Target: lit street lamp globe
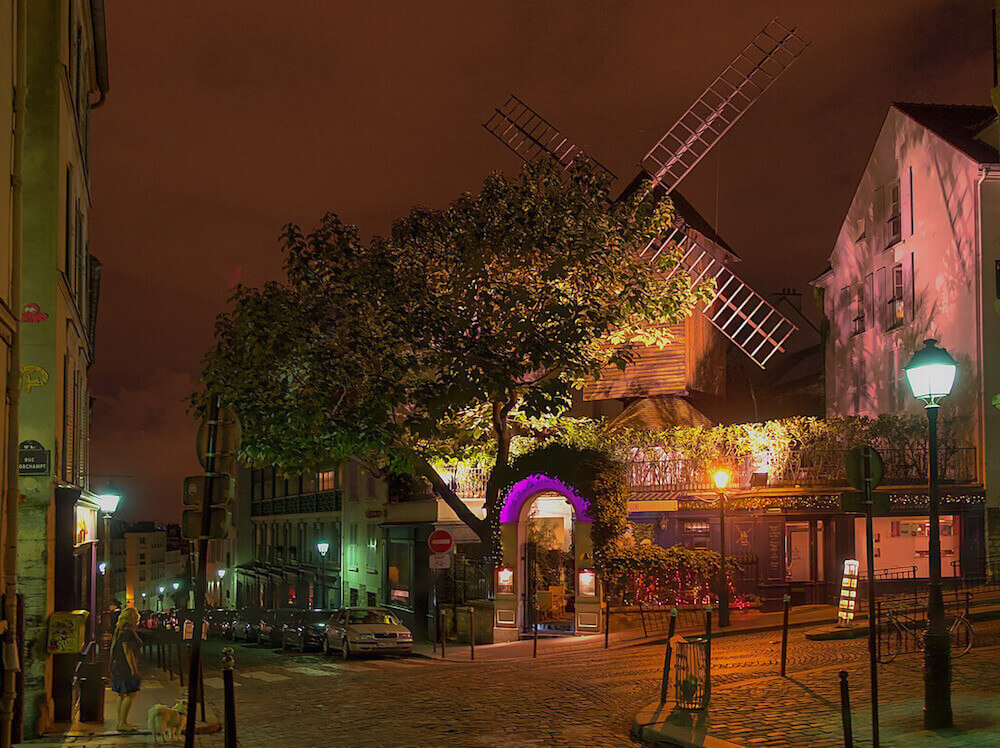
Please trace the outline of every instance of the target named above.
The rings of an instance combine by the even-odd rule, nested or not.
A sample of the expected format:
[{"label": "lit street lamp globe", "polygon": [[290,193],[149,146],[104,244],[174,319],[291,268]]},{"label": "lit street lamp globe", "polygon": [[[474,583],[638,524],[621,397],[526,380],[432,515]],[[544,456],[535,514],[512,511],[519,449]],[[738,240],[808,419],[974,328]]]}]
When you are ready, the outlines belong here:
[{"label": "lit street lamp globe", "polygon": [[158,589],[158,593],[159,595],[163,595],[165,591],[165,587],[163,586],[159,586]]},{"label": "lit street lamp globe", "polygon": [[101,494],[96,497],[96,502],[102,512],[106,515],[110,515],[115,512],[122,496],[115,494]]},{"label": "lit street lamp globe", "polygon": [[325,557],[328,551],[330,546],[330,542],[317,542],[317,549],[320,555]]},{"label": "lit street lamp globe", "polygon": [[179,589],[180,585],[180,581],[174,581],[173,583],[172,581],[172,586],[175,591]]},{"label": "lit street lamp globe", "polygon": [[721,491],[727,487],[730,477],[729,473],[723,469],[716,470],[713,475],[713,480],[717,489]]},{"label": "lit street lamp globe", "polygon": [[936,406],[940,399],[950,394],[954,383],[957,367],[955,360],[945,349],[937,347],[936,339],[927,339],[924,343],[924,347],[917,351],[904,369],[913,396],[922,401],[928,406]]},{"label": "lit street lamp globe", "polygon": [[106,573],[109,564],[105,561],[103,561],[98,564],[98,569],[100,574],[103,575]]},{"label": "lit street lamp globe", "polygon": [[219,579],[223,579],[225,577],[226,573],[227,570],[225,568],[221,568],[217,570],[217,575]]}]

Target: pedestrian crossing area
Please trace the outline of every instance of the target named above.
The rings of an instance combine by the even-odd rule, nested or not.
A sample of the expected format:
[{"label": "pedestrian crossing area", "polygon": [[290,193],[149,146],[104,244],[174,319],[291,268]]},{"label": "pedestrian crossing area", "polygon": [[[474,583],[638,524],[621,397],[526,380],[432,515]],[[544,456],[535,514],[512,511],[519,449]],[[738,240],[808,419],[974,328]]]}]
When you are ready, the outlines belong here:
[{"label": "pedestrian crossing area", "polygon": [[[408,670],[452,664],[448,661],[419,658],[407,659],[384,659],[337,661],[298,666],[270,666],[266,668],[241,670],[234,671],[234,686],[249,684],[274,684],[305,677],[322,677],[347,673],[380,672]],[[205,689],[223,689],[223,679],[220,677],[204,677]]]}]

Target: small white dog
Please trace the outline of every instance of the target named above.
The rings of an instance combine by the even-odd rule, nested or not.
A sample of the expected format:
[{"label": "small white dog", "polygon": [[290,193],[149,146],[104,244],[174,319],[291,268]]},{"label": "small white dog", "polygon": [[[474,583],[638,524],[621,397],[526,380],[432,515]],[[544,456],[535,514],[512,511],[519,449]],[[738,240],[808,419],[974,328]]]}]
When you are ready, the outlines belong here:
[{"label": "small white dog", "polygon": [[184,726],[184,716],[186,712],[186,701],[182,699],[177,701],[172,708],[161,704],[157,704],[150,708],[147,718],[147,728],[152,733],[155,745],[158,735],[166,744],[168,736],[171,742],[181,739]]}]

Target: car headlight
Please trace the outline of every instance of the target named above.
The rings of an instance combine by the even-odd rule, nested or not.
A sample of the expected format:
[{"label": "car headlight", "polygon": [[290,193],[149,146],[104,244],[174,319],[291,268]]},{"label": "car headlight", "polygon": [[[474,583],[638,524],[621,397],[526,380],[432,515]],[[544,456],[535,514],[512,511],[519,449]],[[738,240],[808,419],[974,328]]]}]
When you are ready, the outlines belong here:
[{"label": "car headlight", "polygon": [[402,632],[397,635],[397,640],[412,640],[412,634],[409,632]]},{"label": "car headlight", "polygon": [[374,634],[368,633],[361,633],[356,635],[356,640],[374,640]]},{"label": "car headlight", "polygon": [[325,629],[326,625],[325,623],[318,623],[317,625],[316,623],[316,628],[321,629]]}]

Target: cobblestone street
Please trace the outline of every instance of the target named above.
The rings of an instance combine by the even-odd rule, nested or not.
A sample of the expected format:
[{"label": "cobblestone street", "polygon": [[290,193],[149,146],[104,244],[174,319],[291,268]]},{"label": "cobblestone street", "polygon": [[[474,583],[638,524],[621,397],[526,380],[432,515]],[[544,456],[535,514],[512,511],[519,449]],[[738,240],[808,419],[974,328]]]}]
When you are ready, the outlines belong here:
[{"label": "cobblestone street", "polygon": [[[343,661],[314,654],[289,654],[251,646],[238,646],[236,688],[240,744],[247,746],[312,745],[351,746],[519,746],[523,745],[612,746],[634,745],[628,736],[635,711],[658,694],[663,646],[598,649],[512,662],[443,663],[419,658]],[[713,652],[717,683],[731,684],[777,672],[781,634],[769,632],[716,639]],[[864,641],[815,642],[806,640],[802,630],[790,633],[790,671],[863,660],[865,653]],[[211,669],[205,672],[207,694],[221,715],[221,681]],[[216,664],[221,644],[212,643],[206,662]]]}]

